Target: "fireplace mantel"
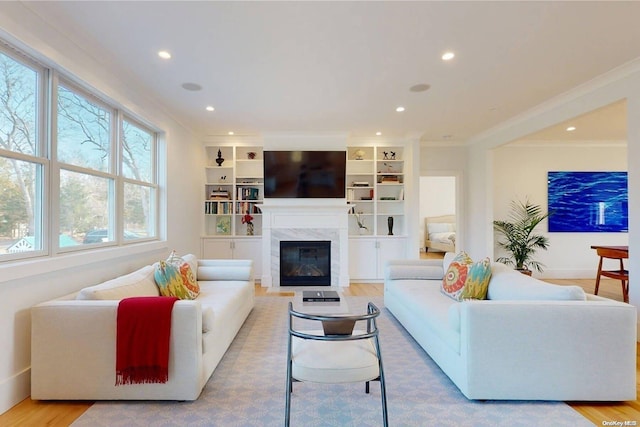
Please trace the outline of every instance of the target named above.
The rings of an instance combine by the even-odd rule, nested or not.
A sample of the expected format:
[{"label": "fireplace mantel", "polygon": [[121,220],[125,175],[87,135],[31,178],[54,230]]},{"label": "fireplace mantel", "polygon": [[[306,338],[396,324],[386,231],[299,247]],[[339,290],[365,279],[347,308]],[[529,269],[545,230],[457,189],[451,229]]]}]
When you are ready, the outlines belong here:
[{"label": "fireplace mantel", "polygon": [[270,201],[259,206],[262,212],[262,242],[263,270],[261,280],[262,286],[266,287],[279,286],[279,241],[284,240],[331,240],[331,286],[349,286],[348,265],[348,206],[345,201],[340,202],[320,200],[306,201],[302,204],[299,199],[293,199],[280,202]]}]

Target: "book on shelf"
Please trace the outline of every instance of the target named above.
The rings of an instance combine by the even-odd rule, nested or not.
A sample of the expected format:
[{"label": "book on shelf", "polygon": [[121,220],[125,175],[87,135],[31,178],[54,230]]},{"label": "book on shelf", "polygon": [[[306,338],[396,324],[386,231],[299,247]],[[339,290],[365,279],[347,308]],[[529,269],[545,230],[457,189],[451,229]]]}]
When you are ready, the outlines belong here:
[{"label": "book on shelf", "polygon": [[394,175],[384,175],[383,177],[382,175],[381,182],[384,183],[395,183],[399,182],[399,177]]},{"label": "book on shelf", "polygon": [[212,201],[205,201],[205,215],[231,214],[231,202],[227,201]]},{"label": "book on shelf", "polygon": [[229,198],[229,192],[220,188],[216,189],[218,190],[212,190],[209,195],[209,199],[212,200],[228,200]]},{"label": "book on shelf", "polygon": [[240,200],[258,200],[259,198],[259,189],[254,187],[238,187],[237,192],[237,199]]},{"label": "book on shelf", "polygon": [[236,203],[236,213],[239,214],[261,214],[261,212],[260,208],[256,206],[257,202],[247,202],[240,201]]},{"label": "book on shelf", "polygon": [[303,302],[340,302],[340,297],[337,291],[303,291]]},{"label": "book on shelf", "polygon": [[369,182],[365,181],[354,181],[352,186],[355,187],[369,187]]}]

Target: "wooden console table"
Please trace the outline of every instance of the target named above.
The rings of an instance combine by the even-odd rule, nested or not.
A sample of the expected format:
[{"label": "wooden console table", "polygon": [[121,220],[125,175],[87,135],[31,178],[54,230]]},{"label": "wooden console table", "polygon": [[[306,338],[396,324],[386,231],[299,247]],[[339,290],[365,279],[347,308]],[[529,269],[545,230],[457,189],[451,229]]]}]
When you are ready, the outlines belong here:
[{"label": "wooden console table", "polygon": [[[592,245],[591,248],[596,250],[599,257],[600,257],[597,274],[594,294],[597,295],[601,276],[603,276],[621,281],[624,302],[628,302],[629,273],[624,267],[623,260],[628,258],[628,246],[606,246]],[[615,270],[602,270],[603,262],[604,258],[619,260],[619,269]]]}]

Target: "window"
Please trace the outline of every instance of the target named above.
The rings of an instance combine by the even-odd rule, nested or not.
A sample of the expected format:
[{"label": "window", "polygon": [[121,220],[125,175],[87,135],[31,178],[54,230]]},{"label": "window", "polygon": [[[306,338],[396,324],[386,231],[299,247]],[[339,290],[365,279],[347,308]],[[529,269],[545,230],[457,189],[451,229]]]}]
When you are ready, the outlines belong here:
[{"label": "window", "polygon": [[154,166],[155,164],[155,136],[151,131],[125,118],[122,125],[122,134],[121,167],[124,183],[124,240],[133,240],[145,237],[156,237],[154,209],[157,192]]},{"label": "window", "polygon": [[111,146],[111,121],[112,113],[106,108],[78,93],[60,84],[57,93],[57,158],[59,162],[106,172],[110,172]]},{"label": "window", "polygon": [[[157,133],[132,116],[120,110],[89,89],[83,89],[53,69],[44,68],[35,62],[0,45],[0,262],[37,255],[55,255],[59,252],[80,250],[102,246],[121,245],[157,238],[158,194],[156,161]],[[42,118],[53,117],[53,127]]]},{"label": "window", "polygon": [[44,247],[42,212],[45,158],[41,157],[42,146],[39,136],[42,96],[41,86],[44,75],[44,70],[27,61],[21,61],[0,50],[0,259],[18,257],[20,253],[42,251]]}]

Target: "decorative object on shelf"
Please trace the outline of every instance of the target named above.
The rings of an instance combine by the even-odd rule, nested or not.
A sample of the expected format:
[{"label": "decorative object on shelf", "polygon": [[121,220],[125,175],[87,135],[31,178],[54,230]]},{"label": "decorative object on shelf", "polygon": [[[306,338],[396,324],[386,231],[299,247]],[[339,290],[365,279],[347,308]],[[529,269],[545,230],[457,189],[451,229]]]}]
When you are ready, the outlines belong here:
[{"label": "decorative object on shelf", "polygon": [[393,231],[394,219],[391,215],[387,219],[388,231],[388,235],[393,235]]},{"label": "decorative object on shelf", "polygon": [[254,218],[250,215],[248,211],[247,210],[247,214],[243,215],[241,222],[247,225],[247,235],[249,236],[253,236],[254,234],[254,226],[252,222]]},{"label": "decorative object on shelf", "polygon": [[216,220],[216,233],[220,235],[229,235],[230,233],[231,218],[226,215],[222,215],[224,216],[218,216]]},{"label": "decorative object on shelf", "polygon": [[516,269],[526,274],[531,275],[529,267],[534,267],[538,272],[542,271],[543,265],[532,258],[537,249],[547,249],[549,245],[549,240],[546,236],[533,233],[534,229],[550,214],[544,213],[541,206],[533,204],[527,199],[524,202],[515,200],[510,203],[512,209],[508,221],[494,220],[493,223],[495,231],[505,239],[497,242],[498,246],[506,251],[510,255],[497,258],[496,261],[509,265],[515,266]]},{"label": "decorative object on shelf", "polygon": [[255,159],[256,156],[256,152],[248,152],[247,154],[247,158],[251,160]]},{"label": "decorative object on shelf", "polygon": [[359,234],[365,234],[368,232],[368,228],[365,224],[363,218],[361,218],[359,213],[354,213],[358,227],[358,230]]},{"label": "decorative object on shelf", "polygon": [[396,158],[396,153],[393,151],[386,152],[388,151],[383,151],[384,158],[382,159],[385,160],[395,160]]},{"label": "decorative object on shelf", "polygon": [[355,160],[363,160],[365,155],[365,153],[363,150],[359,149],[358,149],[354,152]]},{"label": "decorative object on shelf", "polygon": [[217,159],[216,157],[215,161],[219,167],[220,167],[225,160],[222,156],[221,150],[219,148],[217,155]]}]

